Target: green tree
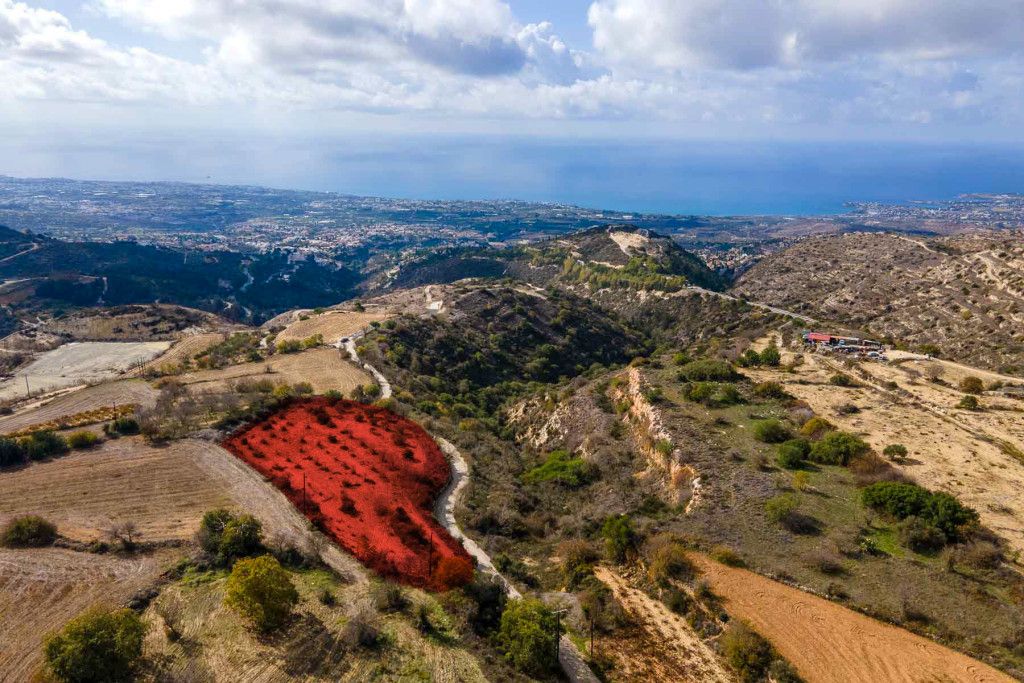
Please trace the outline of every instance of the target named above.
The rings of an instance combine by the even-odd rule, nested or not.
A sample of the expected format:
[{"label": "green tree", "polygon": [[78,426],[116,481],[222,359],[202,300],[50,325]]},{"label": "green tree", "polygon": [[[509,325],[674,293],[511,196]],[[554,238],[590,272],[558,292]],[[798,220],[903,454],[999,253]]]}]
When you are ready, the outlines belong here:
[{"label": "green tree", "polygon": [[226,509],[219,508],[206,512],[202,517],[197,535],[197,539],[201,547],[208,553],[215,554],[219,552],[222,537],[226,525],[234,519],[234,515]]},{"label": "green tree", "polygon": [[246,514],[230,520],[225,524],[218,549],[218,554],[224,561],[229,562],[236,558],[254,555],[262,549],[261,535],[262,531],[262,524],[256,518],[251,515]]},{"label": "green tree", "polygon": [[633,527],[632,521],[627,515],[619,515],[607,518],[602,527],[602,536],[605,540],[606,550],[609,559],[617,563],[625,562],[629,554],[635,550],[637,540],[636,533]]},{"label": "green tree", "polygon": [[87,612],[73,619],[58,633],[47,639],[44,648],[45,659],[57,680],[73,683],[129,680],[136,663],[141,656],[146,627],[138,615],[128,608],[114,611],[95,610]]},{"label": "green tree", "polygon": [[775,367],[780,366],[781,360],[781,353],[777,346],[771,344],[760,353],[760,363],[766,366]]},{"label": "green tree", "polygon": [[53,524],[39,516],[29,515],[11,519],[0,531],[0,545],[8,547],[39,547],[52,544],[56,537],[56,528]]},{"label": "green tree", "polygon": [[286,621],[299,598],[298,594],[288,574],[274,557],[267,555],[254,558],[242,559],[236,562],[227,581],[224,603],[262,632],[269,632],[279,627]]},{"label": "green tree", "polygon": [[556,632],[557,622],[554,613],[537,599],[518,599],[509,601],[502,614],[498,637],[498,642],[508,662],[517,669],[531,676],[543,676],[555,670],[557,666],[556,649]]},{"label": "green tree", "polygon": [[817,463],[833,465],[846,465],[852,458],[866,453],[870,450],[870,446],[857,436],[844,432],[830,432],[812,445],[809,455],[810,460]]}]

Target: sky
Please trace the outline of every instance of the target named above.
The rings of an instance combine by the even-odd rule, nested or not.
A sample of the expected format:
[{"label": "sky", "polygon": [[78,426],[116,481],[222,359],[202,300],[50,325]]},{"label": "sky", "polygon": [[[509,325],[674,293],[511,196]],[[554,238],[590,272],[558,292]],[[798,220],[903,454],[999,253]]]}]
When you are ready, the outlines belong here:
[{"label": "sky", "polygon": [[0,173],[20,175],[60,168],[65,150],[86,144],[123,150],[128,141],[205,139],[238,145],[316,137],[338,144],[431,134],[464,140],[514,137],[528,141],[642,141],[763,142],[918,141],[925,145],[1024,143],[1024,0],[173,0],[0,0],[0,142],[46,164],[0,158]]}]

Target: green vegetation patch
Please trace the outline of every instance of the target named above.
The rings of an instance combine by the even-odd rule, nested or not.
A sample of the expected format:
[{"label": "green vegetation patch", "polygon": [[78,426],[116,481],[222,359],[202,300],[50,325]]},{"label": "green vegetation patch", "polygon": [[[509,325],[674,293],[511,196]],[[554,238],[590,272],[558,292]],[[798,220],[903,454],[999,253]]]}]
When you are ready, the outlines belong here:
[{"label": "green vegetation patch", "polygon": [[572,457],[567,451],[557,450],[550,453],[542,464],[535,467],[523,475],[523,482],[529,484],[535,484],[543,482],[554,482],[572,488],[578,488],[588,483],[594,479],[597,473],[596,469],[589,463],[581,458]]}]

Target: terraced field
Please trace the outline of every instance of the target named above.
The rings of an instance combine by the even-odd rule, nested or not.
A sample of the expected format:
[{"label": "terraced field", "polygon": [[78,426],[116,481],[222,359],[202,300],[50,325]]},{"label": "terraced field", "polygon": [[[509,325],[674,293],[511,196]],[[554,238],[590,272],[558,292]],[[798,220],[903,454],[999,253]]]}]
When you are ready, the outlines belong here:
[{"label": "terraced field", "polygon": [[191,386],[197,391],[221,392],[229,390],[232,384],[243,379],[268,379],[274,382],[296,383],[301,382],[310,382],[315,392],[320,393],[334,389],[346,394],[358,386],[372,383],[372,379],[362,370],[355,367],[344,358],[340,350],[332,348],[318,348],[294,354],[278,354],[265,361],[254,363],[245,363],[214,370],[207,370],[184,374],[175,378],[183,384]]},{"label": "terraced field", "polygon": [[147,383],[140,380],[124,380],[101,384],[71,392],[43,402],[30,404],[13,415],[0,417],[0,434],[4,434],[19,431],[33,426],[56,421],[82,413],[115,406],[136,405],[151,406],[158,392]]},{"label": "terraced field", "polygon": [[363,329],[372,322],[381,321],[387,318],[386,314],[380,313],[343,311],[328,311],[321,314],[306,313],[309,317],[305,319],[296,319],[277,335],[277,341],[302,340],[317,334],[321,334],[326,343],[332,343],[351,335]]}]

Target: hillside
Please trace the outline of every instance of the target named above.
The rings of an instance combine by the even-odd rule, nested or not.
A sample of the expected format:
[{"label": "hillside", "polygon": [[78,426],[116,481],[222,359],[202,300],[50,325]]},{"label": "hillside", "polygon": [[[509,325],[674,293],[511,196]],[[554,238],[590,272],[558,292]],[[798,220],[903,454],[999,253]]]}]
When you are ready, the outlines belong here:
[{"label": "hillside", "polygon": [[1020,307],[1024,290],[1024,246],[1019,233],[982,234],[930,239],[882,234],[855,234],[803,240],[787,250],[767,258],[740,277],[733,290],[741,297],[791,309],[875,336],[889,338],[908,348],[937,349],[943,356],[1011,374],[1024,374],[1024,310]]}]

